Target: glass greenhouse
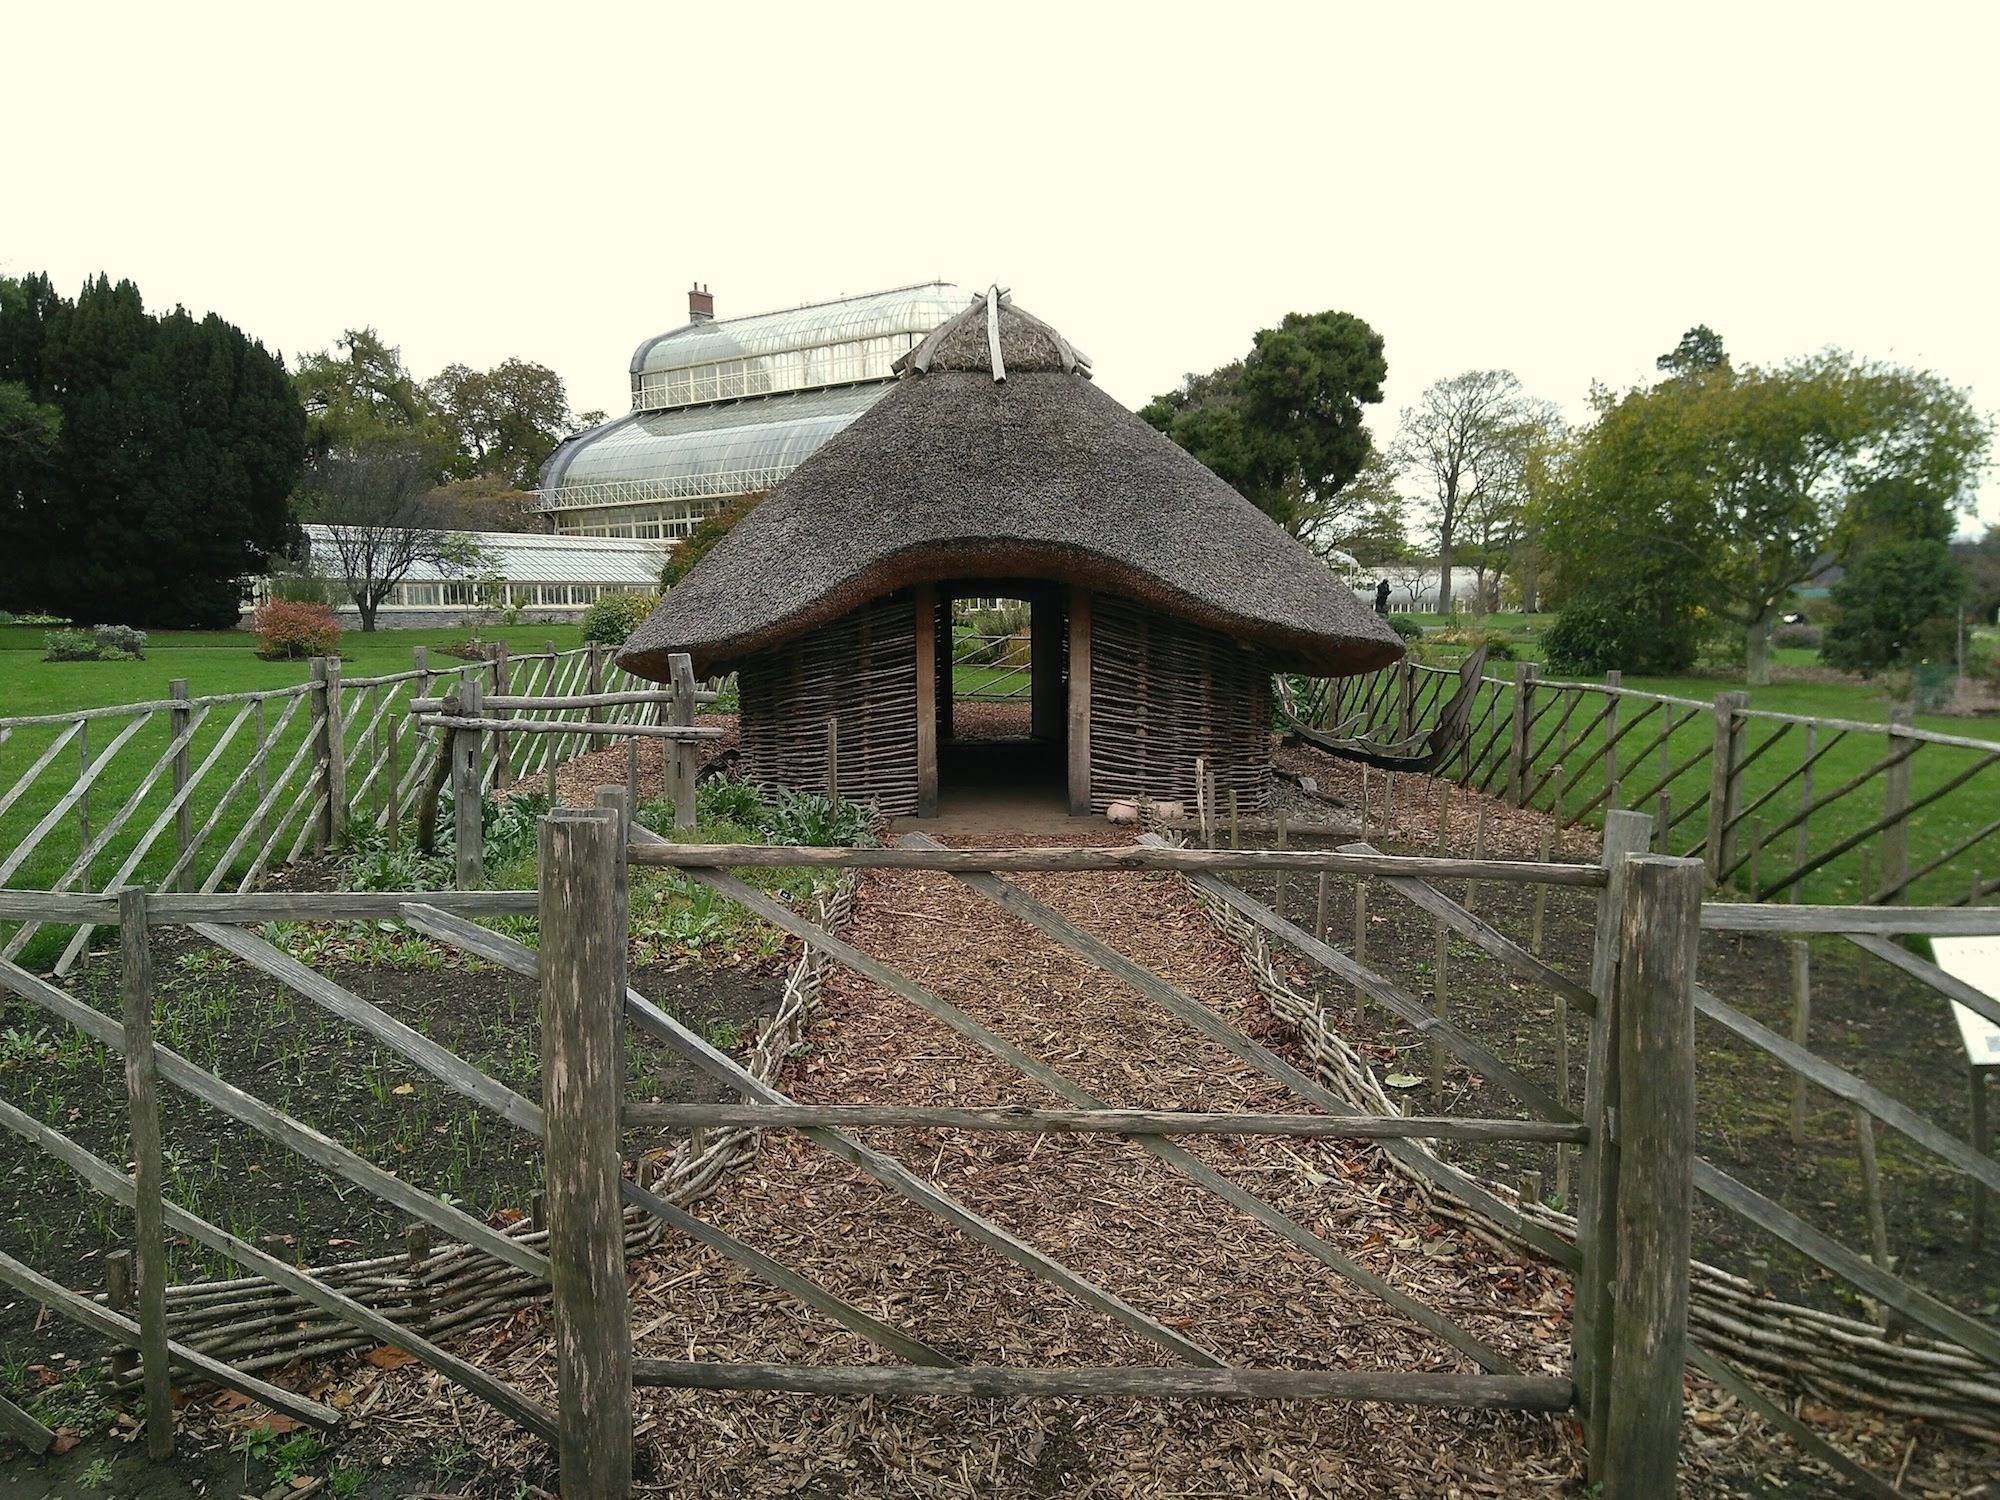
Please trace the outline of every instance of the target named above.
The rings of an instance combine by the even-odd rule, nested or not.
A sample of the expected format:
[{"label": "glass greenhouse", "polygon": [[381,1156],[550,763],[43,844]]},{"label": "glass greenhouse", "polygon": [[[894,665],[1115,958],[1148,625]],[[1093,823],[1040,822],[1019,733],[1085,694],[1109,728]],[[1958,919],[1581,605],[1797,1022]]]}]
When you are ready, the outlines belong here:
[{"label": "glass greenhouse", "polygon": [[707,314],[712,301],[704,290],[690,293],[690,323],[640,344],[631,362],[633,411],[565,442],[544,468],[539,492],[543,509],[558,534],[676,542],[704,517],[735,496],[768,489],[885,393],[896,361],[967,303],[967,294],[949,283],[935,282],[719,322]]}]

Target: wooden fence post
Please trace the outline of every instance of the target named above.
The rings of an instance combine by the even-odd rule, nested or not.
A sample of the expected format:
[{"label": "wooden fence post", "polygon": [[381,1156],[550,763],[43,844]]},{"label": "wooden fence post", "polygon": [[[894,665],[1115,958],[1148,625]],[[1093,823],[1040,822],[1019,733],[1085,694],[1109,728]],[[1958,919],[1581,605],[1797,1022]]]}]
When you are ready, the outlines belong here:
[{"label": "wooden fence post", "polygon": [[170,1456],[174,1447],[166,1308],[168,1273],[164,1235],[163,1174],[157,1066],[153,1040],[154,982],[145,890],[127,885],[118,894],[122,965],[121,992],[132,1157],[135,1167],[135,1236],[138,1313],[146,1413],[145,1426],[148,1457],[158,1461]]},{"label": "wooden fence post", "polygon": [[[507,731],[497,729],[492,732],[493,751],[495,758],[495,788],[500,789],[511,787],[513,780],[511,748]],[[510,690],[510,665],[509,654],[505,644],[501,643],[492,649],[493,692],[497,696],[506,696]],[[508,712],[502,711],[495,716],[503,719],[511,716]]]},{"label": "wooden fence post", "polygon": [[[177,701],[171,712],[170,735],[177,743],[187,732],[191,718],[191,709],[182,705],[190,697],[186,679],[175,679],[169,682],[169,697]],[[177,809],[175,823],[177,865],[185,865],[192,840],[192,801],[183,799]],[[173,793],[178,797],[187,785],[190,768],[189,746],[183,744],[174,753],[171,772]]]},{"label": "wooden fence post", "polygon": [[1509,801],[1516,807],[1522,806],[1528,784],[1530,746],[1530,727],[1538,668],[1531,662],[1517,662],[1515,670],[1515,698],[1507,784]]},{"label": "wooden fence post", "polygon": [[1397,663],[1398,733],[1398,742],[1407,742],[1413,733],[1413,680],[1409,658],[1406,653]]},{"label": "wooden fence post", "polygon": [[603,663],[598,643],[593,641],[586,644],[586,681],[588,694],[595,695],[602,693],[604,689]]},{"label": "wooden fence post", "polygon": [[[1884,827],[1879,837],[1881,890],[1895,892],[1889,899],[1899,901],[1907,900],[1901,889],[1908,879],[1908,810],[1911,797],[1913,757],[1905,756],[1884,770]],[[1913,726],[1913,711],[1907,706],[1892,710],[1887,740],[1892,752],[1905,748],[1905,732]],[[1874,894],[1864,889],[1860,894],[1864,902],[1873,901]]]},{"label": "wooden fence post", "polygon": [[[693,741],[662,742],[665,749],[663,761],[673,769],[666,790],[675,802],[675,825],[677,829],[692,828],[696,822],[696,798],[698,778],[698,749]],[[669,658],[672,699],[668,712],[669,723],[679,726],[691,726],[695,723],[697,686],[689,654],[673,653]]]},{"label": "wooden fence post", "polygon": [[1675,1495],[1687,1350],[1694,1125],[1693,989],[1704,878],[1700,862],[1648,855],[1629,859],[1623,889],[1617,1013],[1618,1046],[1617,1175],[1612,1303],[1602,1447],[1594,1457],[1606,1500],[1669,1500]]},{"label": "wooden fence post", "polygon": [[1614,669],[1606,672],[1606,687],[1612,690],[1607,707],[1603,729],[1606,744],[1605,763],[1606,795],[1604,805],[1606,811],[1616,810],[1619,806],[1621,790],[1617,740],[1622,701],[1619,691],[1622,687],[1622,671]]},{"label": "wooden fence post", "polygon": [[[483,881],[482,769],[480,755],[482,732],[476,729],[456,729],[451,731],[446,750],[450,757],[450,775],[453,797],[456,884],[460,890],[476,889]],[[478,674],[463,674],[458,691],[458,715],[469,718],[480,718],[482,693]]]},{"label": "wooden fence post", "polygon": [[1738,691],[1719,693],[1713,703],[1714,728],[1710,767],[1710,785],[1704,853],[1711,883],[1720,879],[1720,872],[1732,864],[1736,837],[1735,821],[1740,801],[1739,773],[1746,720],[1742,715],[1748,703],[1748,693]]},{"label": "wooden fence post", "polygon": [[562,811],[543,818],[540,829],[540,882],[544,1152],[558,1399],[561,1490],[564,1496],[612,1497],[629,1494],[633,1454],[630,1320],[620,1201],[620,1028],[625,984],[626,896],[617,865],[624,834],[616,811]]},{"label": "wooden fence post", "polygon": [[1596,1457],[1602,1453],[1607,1394],[1613,1263],[1611,1256],[1619,1157],[1609,1128],[1610,1112],[1617,1104],[1617,978],[1624,884],[1629,858],[1646,853],[1652,839],[1652,820],[1638,811],[1615,811],[1606,815],[1602,860],[1609,878],[1598,899],[1589,986],[1598,1006],[1591,1019],[1585,1068],[1582,1116],[1592,1133],[1580,1151],[1577,1169],[1577,1243],[1581,1261],[1574,1285],[1572,1344],[1574,1376],[1594,1478]]}]

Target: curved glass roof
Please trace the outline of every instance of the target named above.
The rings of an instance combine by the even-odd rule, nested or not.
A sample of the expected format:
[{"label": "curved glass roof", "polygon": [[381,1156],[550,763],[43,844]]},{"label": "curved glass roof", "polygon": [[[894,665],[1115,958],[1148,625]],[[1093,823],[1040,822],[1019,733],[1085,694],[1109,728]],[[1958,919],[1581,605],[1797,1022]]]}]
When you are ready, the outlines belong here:
[{"label": "curved glass roof", "polygon": [[924,334],[966,307],[970,295],[952,283],[937,281],[762,314],[689,324],[646,340],[636,350],[630,366],[633,375],[650,374],[750,356],[780,353],[897,334]]},{"label": "curved glass roof", "polygon": [[654,413],[635,413],[576,436],[556,451],[542,474],[544,503],[561,506],[658,496],[726,495],[769,487],[889,391],[890,385],[877,383]]}]

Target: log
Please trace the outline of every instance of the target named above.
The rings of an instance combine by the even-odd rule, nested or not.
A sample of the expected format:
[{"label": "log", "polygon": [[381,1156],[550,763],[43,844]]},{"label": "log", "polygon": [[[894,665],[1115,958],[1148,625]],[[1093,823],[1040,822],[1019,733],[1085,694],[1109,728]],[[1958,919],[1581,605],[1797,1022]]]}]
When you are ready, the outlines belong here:
[{"label": "log", "polygon": [[940,1370],[919,1368],[717,1363],[640,1359],[634,1365],[635,1384],[708,1390],[779,1391],[838,1396],[996,1398],[1043,1397],[1199,1398],[1249,1400],[1324,1399],[1385,1402],[1418,1406],[1560,1412],[1570,1405],[1571,1383],[1550,1377],[1341,1370],[1194,1370],[1133,1366],[1058,1368],[971,1366]]},{"label": "log", "polygon": [[1024,1107],[958,1108],[900,1105],[756,1106],[733,1104],[678,1104],[634,1103],[624,1109],[626,1127],[683,1130],[701,1126],[729,1128],[937,1129],[1002,1132],[1156,1135],[1251,1135],[1344,1139],[1446,1139],[1580,1143],[1587,1135],[1582,1126],[1555,1122],[1411,1116],[1319,1116],[1299,1114],[1241,1114],[1099,1108],[1061,1110]]}]

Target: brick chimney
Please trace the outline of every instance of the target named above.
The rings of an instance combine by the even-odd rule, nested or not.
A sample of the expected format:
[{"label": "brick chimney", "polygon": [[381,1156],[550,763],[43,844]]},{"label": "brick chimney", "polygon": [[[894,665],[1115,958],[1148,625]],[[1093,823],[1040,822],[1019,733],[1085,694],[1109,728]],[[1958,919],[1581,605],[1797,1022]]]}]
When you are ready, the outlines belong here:
[{"label": "brick chimney", "polygon": [[705,285],[696,283],[689,291],[689,320],[696,323],[712,321],[714,317],[714,298]]}]

